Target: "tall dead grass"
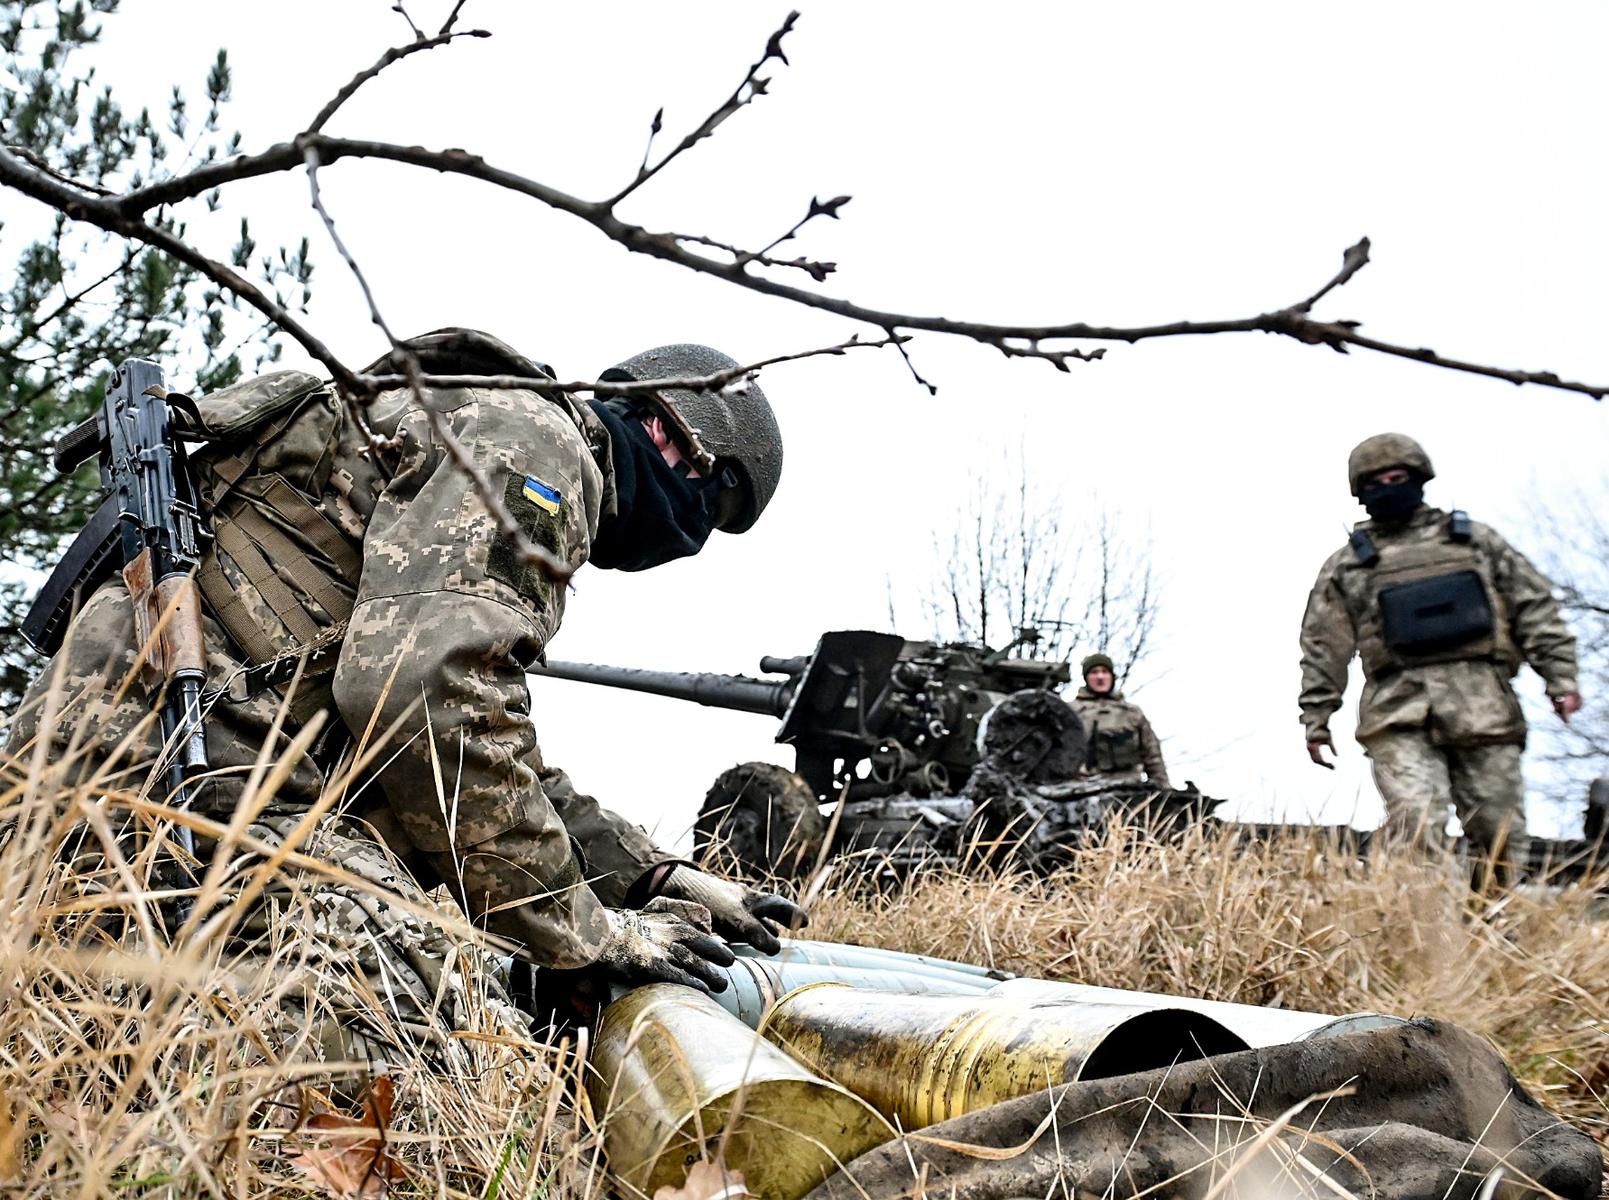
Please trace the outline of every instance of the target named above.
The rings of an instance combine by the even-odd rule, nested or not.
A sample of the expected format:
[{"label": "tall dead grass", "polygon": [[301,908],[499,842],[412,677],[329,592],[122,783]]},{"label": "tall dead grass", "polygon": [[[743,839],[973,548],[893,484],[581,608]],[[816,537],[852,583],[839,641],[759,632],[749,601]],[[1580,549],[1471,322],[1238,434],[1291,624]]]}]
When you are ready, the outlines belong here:
[{"label": "tall dead grass", "polygon": [[[583,1060],[574,1041],[512,1027],[489,977],[487,946],[450,904],[411,901],[313,853],[321,824],[341,812],[366,753],[362,750],[289,836],[264,839],[264,820],[287,773],[265,758],[252,771],[239,807],[225,823],[184,815],[200,841],[199,887],[176,906],[161,832],[176,815],[160,803],[160,774],[119,766],[125,747],[89,750],[82,744],[48,755],[31,745],[0,759],[0,1164],[0,1188],[8,1195],[57,1197],[347,1195],[594,1196],[603,1189],[595,1132],[571,1102]],[[333,919],[335,888],[341,897],[409,911],[442,939],[434,1005],[424,1016],[397,1001],[405,981],[377,960],[374,946]],[[351,1024],[354,1008],[365,1030],[360,1045],[330,1034]],[[294,740],[289,762],[317,731],[310,726]]]},{"label": "tall dead grass", "polygon": [[1435,865],[1378,849],[1365,861],[1332,840],[1299,833],[1251,843],[1200,826],[1164,843],[1129,830],[1078,852],[1066,868],[1043,878],[1023,873],[930,871],[880,889],[829,886],[813,909],[810,935],[986,963],[1017,974],[1339,1014],[1356,1011],[1436,1016],[1484,1035],[1503,1051],[1520,1080],[1553,1108],[1602,1140],[1609,1139],[1609,910],[1603,877],[1564,888],[1525,885],[1484,898],[1471,893],[1468,870],[1451,858]]},{"label": "tall dead grass", "polygon": [[[449,1051],[397,1017],[357,946],[314,950],[325,886],[384,891],[306,853],[306,832],[275,847],[253,837],[250,816],[270,803],[281,775],[273,762],[259,762],[241,809],[227,825],[196,821],[206,871],[186,929],[171,943],[157,909],[164,893],[154,832],[170,814],[150,798],[150,776],[28,753],[0,762],[0,1011],[0,1187],[17,1196],[264,1196],[351,1193],[553,1198],[603,1195],[598,1129],[576,1085],[585,1057],[574,1041],[508,1030],[471,969]],[[1602,1137],[1609,1128],[1609,942],[1591,890],[1521,891],[1478,906],[1458,873],[1388,858],[1362,864],[1337,848],[1294,837],[1248,847],[1196,831],[1170,845],[1127,834],[1085,851],[1055,876],[930,871],[891,888],[842,863],[817,880],[811,935],[990,963],[1017,973],[1339,1012],[1361,1009],[1436,1014],[1486,1034],[1505,1050],[1521,1078],[1560,1111]],[[383,1127],[332,1142],[373,1064],[333,1060],[324,1029],[354,1002],[381,1044],[394,1096],[380,1107]],[[445,932],[461,965],[484,966],[483,945],[447,902],[423,911]],[[274,921],[254,924],[252,897],[273,894]],[[347,780],[335,780],[321,805],[334,814],[344,802]]]}]

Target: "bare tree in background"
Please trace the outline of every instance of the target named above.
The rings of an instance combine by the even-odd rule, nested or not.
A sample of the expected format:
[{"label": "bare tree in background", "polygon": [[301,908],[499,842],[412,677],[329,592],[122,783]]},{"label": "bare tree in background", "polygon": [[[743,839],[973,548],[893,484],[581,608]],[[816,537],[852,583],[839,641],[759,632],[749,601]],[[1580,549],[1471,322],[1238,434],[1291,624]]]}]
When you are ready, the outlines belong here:
[{"label": "bare tree in background", "polygon": [[[940,640],[979,642],[998,647],[1011,642],[1022,628],[1036,629],[1038,638],[1017,648],[1025,656],[1056,660],[1101,649],[1113,658],[1120,681],[1141,662],[1150,646],[1159,608],[1149,533],[1137,534],[1108,509],[1069,503],[1059,490],[1045,488],[1033,481],[1020,452],[999,472],[972,475],[949,537],[935,537],[935,574],[918,599],[928,634]],[[989,480],[1016,478],[1017,486],[1009,492],[991,492]]]},{"label": "bare tree in background", "polygon": [[1580,807],[1591,779],[1609,774],[1609,523],[1603,515],[1609,502],[1609,486],[1600,485],[1596,491],[1579,491],[1564,505],[1536,512],[1539,564],[1553,580],[1578,644],[1580,690],[1586,702],[1566,726],[1549,713],[1530,722],[1533,733],[1540,734],[1534,760],[1548,765],[1550,777],[1543,790],[1572,811]]}]

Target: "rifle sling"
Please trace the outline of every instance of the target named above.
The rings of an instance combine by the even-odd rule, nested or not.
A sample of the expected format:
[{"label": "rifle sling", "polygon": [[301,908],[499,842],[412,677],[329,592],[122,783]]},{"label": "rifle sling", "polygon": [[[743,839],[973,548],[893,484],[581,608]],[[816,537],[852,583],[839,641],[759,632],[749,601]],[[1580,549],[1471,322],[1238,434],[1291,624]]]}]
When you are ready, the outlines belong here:
[{"label": "rifle sling", "polygon": [[99,585],[114,574],[121,559],[120,508],[116,498],[107,496],[54,568],[30,609],[22,625],[22,632],[31,645],[42,654],[53,655],[60,649],[76,605]]}]

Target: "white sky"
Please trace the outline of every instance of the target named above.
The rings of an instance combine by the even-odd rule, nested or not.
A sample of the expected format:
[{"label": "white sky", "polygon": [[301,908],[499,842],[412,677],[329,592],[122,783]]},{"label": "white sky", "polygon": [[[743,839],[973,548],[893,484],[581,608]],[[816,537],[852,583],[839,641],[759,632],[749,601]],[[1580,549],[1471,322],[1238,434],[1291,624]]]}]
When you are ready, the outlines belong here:
[{"label": "white sky", "polygon": [[[787,228],[815,195],[853,194],[840,222],[817,222],[791,247],[842,266],[824,290],[888,309],[998,321],[1129,323],[1244,316],[1300,299],[1333,274],[1345,246],[1369,234],[1376,261],[1318,313],[1365,320],[1365,332],[1481,361],[1609,381],[1603,281],[1609,274],[1602,60],[1609,10],[1599,3],[1084,3],[904,4],[806,0],[766,96],[627,203],[626,219],[756,247]],[[1361,436],[1397,427],[1425,441],[1440,472],[1429,498],[1496,524],[1525,548],[1531,508],[1601,477],[1605,414],[1589,399],[1246,335],[1123,346],[1067,375],[955,340],[923,335],[909,349],[941,393],[931,400],[889,351],[788,365],[763,377],[787,435],[787,470],[775,504],[750,536],[714,538],[703,556],[640,576],[583,571],[553,657],[672,668],[753,671],[761,654],[802,654],[825,629],[887,626],[886,579],[911,596],[972,469],[1023,443],[1036,480],[1151,529],[1165,587],[1160,646],[1134,692],[1163,736],[1172,769],[1252,816],[1280,810],[1373,825],[1379,807],[1346,712],[1336,722],[1342,769],[1324,773],[1308,765],[1296,719],[1296,627],[1316,570],[1357,515],[1344,486],[1344,455]],[[651,344],[704,340],[746,360],[843,340],[856,326],[627,253],[579,222],[472,182],[350,161],[322,172],[328,202],[401,333],[455,324],[485,327],[570,377],[591,374]],[[788,9],[770,2],[534,4],[470,0],[461,24],[494,32],[393,66],[332,121],[330,133],[467,149],[583,197],[605,196],[635,171],[653,110],[666,106],[665,148],[729,93]],[[133,0],[108,25],[103,70],[125,103],[162,104],[173,81],[198,89],[214,48],[227,44],[236,72],[231,118],[254,149],[294,134],[346,79],[408,33],[384,0],[257,5]],[[716,772],[744,758],[790,759],[766,719],[539,680],[533,708],[545,750],[587,789],[674,841]],[[378,352],[359,294],[309,213],[301,175],[236,187],[228,219],[249,211],[261,243],[308,231],[319,264],[312,324],[351,363]],[[234,230],[195,225],[221,257]],[[445,5],[415,4],[414,17],[433,31]]]}]

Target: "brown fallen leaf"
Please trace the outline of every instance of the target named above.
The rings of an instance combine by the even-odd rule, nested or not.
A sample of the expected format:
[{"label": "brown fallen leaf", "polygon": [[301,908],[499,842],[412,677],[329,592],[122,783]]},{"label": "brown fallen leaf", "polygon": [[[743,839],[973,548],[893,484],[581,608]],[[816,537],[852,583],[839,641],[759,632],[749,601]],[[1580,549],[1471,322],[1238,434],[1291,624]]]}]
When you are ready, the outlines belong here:
[{"label": "brown fallen leaf", "polygon": [[373,1082],[363,1098],[364,1116],[355,1118],[328,1111],[313,1113],[302,1127],[303,1134],[314,1133],[329,1144],[310,1144],[301,1146],[289,1156],[289,1161],[320,1192],[340,1200],[380,1200],[388,1195],[389,1184],[406,1178],[406,1168],[391,1155],[384,1136],[391,1121],[394,1099],[394,1086],[390,1076],[381,1076]]},{"label": "brown fallen leaf", "polygon": [[741,1172],[728,1170],[722,1165],[701,1159],[690,1167],[685,1183],[679,1188],[668,1185],[656,1189],[653,1200],[741,1200],[752,1195],[747,1188]]}]

